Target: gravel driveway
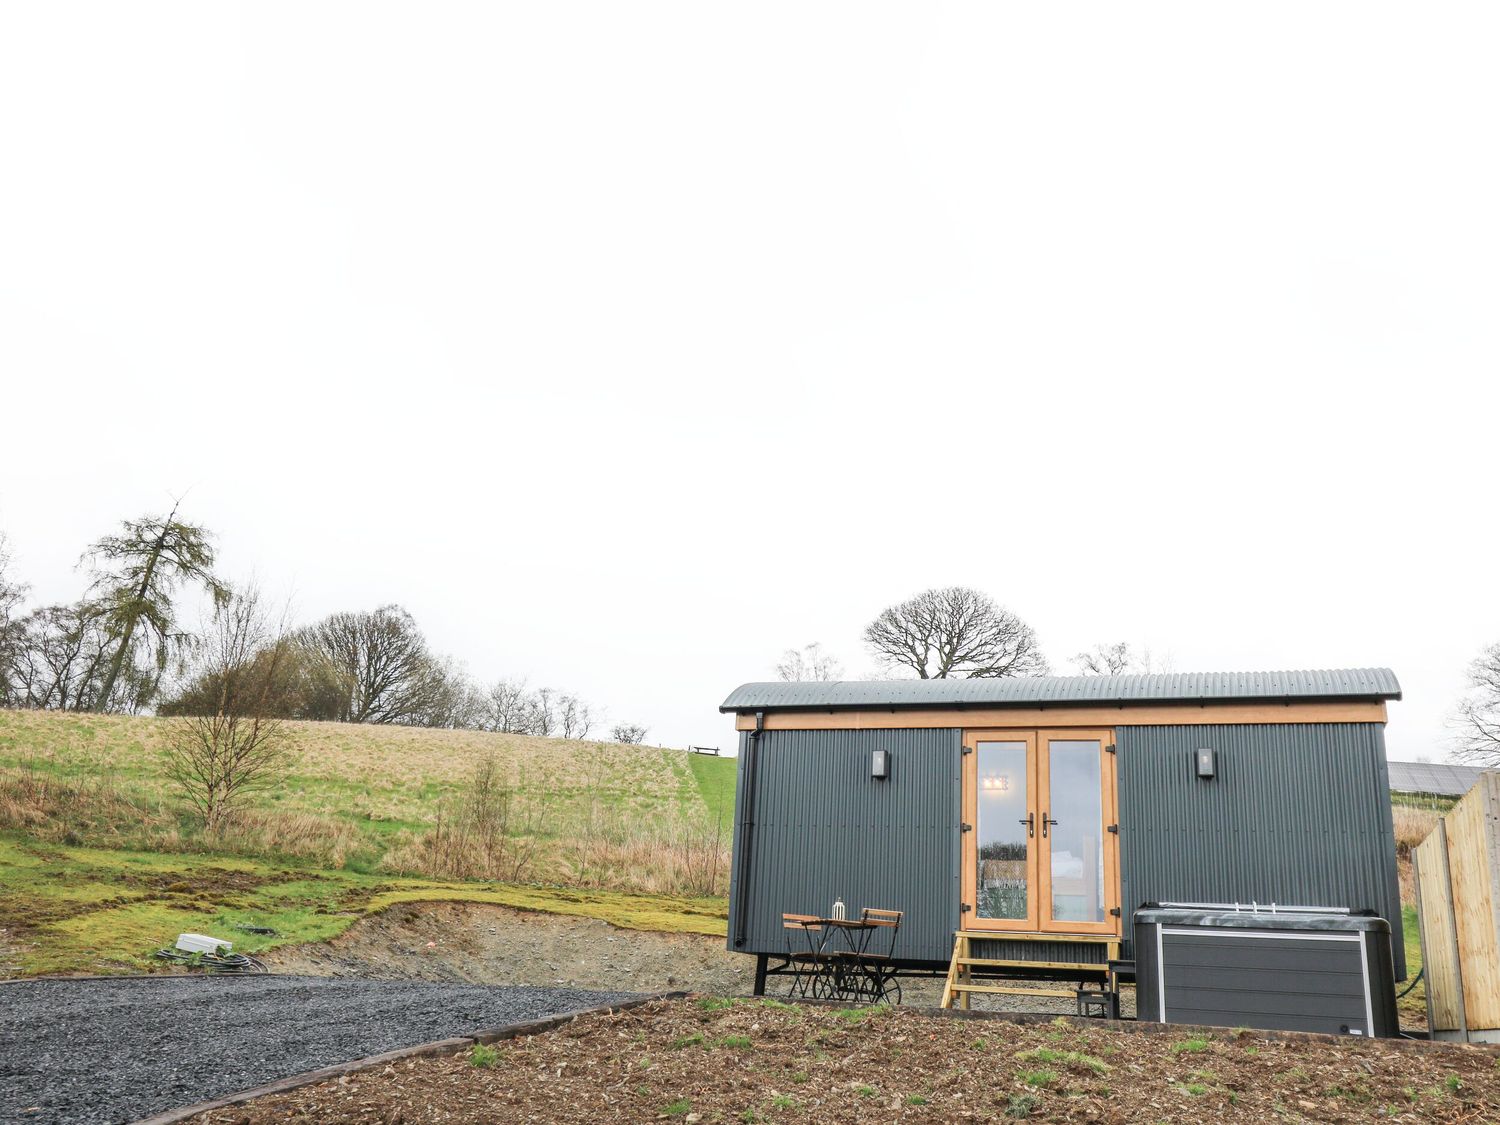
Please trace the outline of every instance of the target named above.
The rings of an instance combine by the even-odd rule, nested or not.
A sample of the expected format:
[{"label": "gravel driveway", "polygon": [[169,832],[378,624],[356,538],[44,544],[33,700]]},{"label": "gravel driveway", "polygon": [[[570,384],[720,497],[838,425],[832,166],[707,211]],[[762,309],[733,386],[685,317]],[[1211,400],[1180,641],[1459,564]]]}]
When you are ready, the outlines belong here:
[{"label": "gravel driveway", "polygon": [[0,984],[0,1122],[122,1122],[258,1085],[290,1075],[384,1051],[628,998],[631,994],[563,988],[477,986],[408,981],[369,981],[268,975],[240,977],[167,976],[100,981],[32,981]]}]

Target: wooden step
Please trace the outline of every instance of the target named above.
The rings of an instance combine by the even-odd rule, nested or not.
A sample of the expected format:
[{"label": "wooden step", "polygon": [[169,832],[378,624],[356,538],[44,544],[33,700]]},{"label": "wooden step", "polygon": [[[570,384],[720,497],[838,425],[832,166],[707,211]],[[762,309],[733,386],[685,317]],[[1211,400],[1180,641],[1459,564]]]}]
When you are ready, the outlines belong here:
[{"label": "wooden step", "polygon": [[1040,941],[1073,944],[1107,944],[1120,942],[1122,938],[1113,934],[1074,934],[993,930],[971,931],[961,930],[955,932],[955,938],[990,941]]},{"label": "wooden step", "polygon": [[1077,997],[1074,990],[1028,988],[1017,986],[983,985],[959,983],[954,987],[957,993],[975,993],[1021,995],[1044,996],[1070,998]]},{"label": "wooden step", "polygon": [[975,970],[994,970],[979,979],[1005,979],[1004,970],[1037,970],[1108,978],[1108,962],[1066,962],[974,957],[971,950],[973,941],[1019,940],[1105,945],[1107,958],[1118,958],[1121,940],[1117,935],[1103,934],[1076,935],[999,931],[978,931],[960,930],[955,933],[954,948],[939,1005],[946,1008],[956,1004],[965,1009],[969,1008],[969,995],[977,993],[1064,997],[1076,996],[1073,991],[1037,988],[1006,984],[975,984]]},{"label": "wooden step", "polygon": [[994,959],[967,957],[961,957],[956,959],[959,966],[1013,968],[1033,968],[1068,971],[1077,971],[1102,975],[1107,973],[1106,963],[1060,962]]}]

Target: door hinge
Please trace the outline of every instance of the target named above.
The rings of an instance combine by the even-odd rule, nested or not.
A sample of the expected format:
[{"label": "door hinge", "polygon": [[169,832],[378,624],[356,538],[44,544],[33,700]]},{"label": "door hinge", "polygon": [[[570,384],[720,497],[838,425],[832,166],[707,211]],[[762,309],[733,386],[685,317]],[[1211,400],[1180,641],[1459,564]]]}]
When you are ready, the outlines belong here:
[{"label": "door hinge", "polygon": [[1107,831],[1112,834],[1119,834],[1119,824],[1112,824],[1107,827]]},{"label": "door hinge", "polygon": [[1113,917],[1121,917],[1121,911],[1120,907],[1110,908],[1109,914]]},{"label": "door hinge", "polygon": [[973,830],[973,825],[966,823],[961,823],[961,832],[967,833]]},{"label": "door hinge", "polygon": [[961,751],[963,755],[967,755],[973,753],[973,747],[967,745],[963,745]]},{"label": "door hinge", "polygon": [[970,912],[972,908],[971,904],[967,903],[963,903],[961,906],[961,913],[965,913]]},{"label": "door hinge", "polygon": [[1109,744],[1105,746],[1105,752],[1114,755],[1116,752],[1116,744]]}]

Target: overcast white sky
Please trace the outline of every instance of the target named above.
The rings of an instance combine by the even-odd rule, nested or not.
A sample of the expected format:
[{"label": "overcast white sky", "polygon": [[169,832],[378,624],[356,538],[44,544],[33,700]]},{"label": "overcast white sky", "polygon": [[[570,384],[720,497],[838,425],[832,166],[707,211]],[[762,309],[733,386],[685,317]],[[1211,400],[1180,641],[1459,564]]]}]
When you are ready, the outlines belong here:
[{"label": "overcast white sky", "polygon": [[1496,482],[1500,285],[1499,15],[1492,4],[675,4],[212,4],[6,4],[0,20],[0,526],[41,599],[76,597],[78,552],[115,523],[191,488],[186,515],[218,531],[225,571],[294,595],[300,616],[399,601],[478,677],[514,674],[577,691],[667,743],[733,744],[717,704],[739,681],[770,678],[781,649],[819,639],[857,675],[873,669],[857,636],[880,607],[937,583],[980,586],[1032,623],[1059,671],[1079,648],[1118,638],[1170,652],[1177,671],[1390,664],[1407,690],[1388,727],[1392,757],[1444,756],[1445,717],[1480,646],[1498,640]]}]

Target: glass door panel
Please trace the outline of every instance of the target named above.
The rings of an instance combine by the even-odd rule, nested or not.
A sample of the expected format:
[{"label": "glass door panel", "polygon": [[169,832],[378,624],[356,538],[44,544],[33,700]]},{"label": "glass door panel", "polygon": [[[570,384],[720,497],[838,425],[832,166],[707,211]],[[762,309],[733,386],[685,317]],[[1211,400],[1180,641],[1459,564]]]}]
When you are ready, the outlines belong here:
[{"label": "glass door panel", "polygon": [[982,920],[1023,921],[1030,919],[1034,910],[1032,845],[1037,827],[1030,797],[1030,740],[980,741],[976,744],[975,788],[976,804],[975,842],[976,850],[975,916]]},{"label": "glass door panel", "polygon": [[1048,915],[1054,923],[1104,924],[1107,920],[1106,907],[1105,828],[1102,785],[1103,747],[1098,739],[1047,739],[1047,791],[1043,814],[1047,819],[1043,829],[1050,877]]}]

